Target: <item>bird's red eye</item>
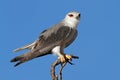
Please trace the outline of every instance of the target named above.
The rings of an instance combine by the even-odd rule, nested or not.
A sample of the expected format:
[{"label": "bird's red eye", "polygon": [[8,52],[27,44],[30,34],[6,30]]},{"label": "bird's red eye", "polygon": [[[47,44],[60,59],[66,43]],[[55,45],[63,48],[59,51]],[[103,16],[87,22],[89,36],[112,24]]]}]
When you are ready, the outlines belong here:
[{"label": "bird's red eye", "polygon": [[72,17],[73,17],[73,14],[70,14],[67,16]]}]

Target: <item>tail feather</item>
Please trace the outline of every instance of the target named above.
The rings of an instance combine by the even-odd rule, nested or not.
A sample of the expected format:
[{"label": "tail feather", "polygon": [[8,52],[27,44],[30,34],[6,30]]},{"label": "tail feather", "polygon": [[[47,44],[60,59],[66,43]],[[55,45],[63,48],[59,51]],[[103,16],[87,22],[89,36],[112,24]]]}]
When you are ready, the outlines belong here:
[{"label": "tail feather", "polygon": [[21,64],[34,58],[40,57],[48,54],[51,54],[51,51],[49,49],[47,50],[43,48],[44,49],[39,50],[39,48],[33,49],[35,48],[35,44],[37,44],[36,41],[31,44],[26,46],[25,46],[21,48],[16,49],[15,51],[17,51],[25,49],[30,49],[30,51],[21,55],[14,58],[9,62],[17,62],[15,65],[15,67]]},{"label": "tail feather", "polygon": [[28,60],[24,58],[26,57],[23,55],[19,55],[21,56],[18,56],[12,59],[10,62],[18,62],[14,65],[15,67],[25,62],[26,61]]},{"label": "tail feather", "polygon": [[15,67],[21,64],[34,58],[40,57],[46,55],[50,53],[42,52],[44,53],[37,52],[33,52],[29,51],[31,52],[25,53],[12,59],[10,62],[18,62],[14,65]]},{"label": "tail feather", "polygon": [[13,66],[15,67],[23,63],[24,62],[22,62],[21,61],[17,63]]},{"label": "tail feather", "polygon": [[23,57],[18,56],[18,57],[13,58],[11,61],[11,62],[15,62],[21,60]]}]

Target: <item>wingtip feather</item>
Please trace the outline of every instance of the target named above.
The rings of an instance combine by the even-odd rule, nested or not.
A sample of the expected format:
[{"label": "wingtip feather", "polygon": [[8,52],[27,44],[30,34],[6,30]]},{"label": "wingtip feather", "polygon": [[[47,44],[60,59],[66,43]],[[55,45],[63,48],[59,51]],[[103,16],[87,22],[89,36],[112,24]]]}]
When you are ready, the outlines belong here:
[{"label": "wingtip feather", "polygon": [[16,67],[21,64],[24,62],[22,62],[21,61],[17,63],[13,66]]}]

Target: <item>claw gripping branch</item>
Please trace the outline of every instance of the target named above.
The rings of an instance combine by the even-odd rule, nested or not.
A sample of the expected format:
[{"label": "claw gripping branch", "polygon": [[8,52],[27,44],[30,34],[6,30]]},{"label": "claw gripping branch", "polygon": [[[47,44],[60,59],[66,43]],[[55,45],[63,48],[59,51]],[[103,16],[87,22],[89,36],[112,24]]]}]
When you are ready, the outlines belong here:
[{"label": "claw gripping branch", "polygon": [[[58,80],[58,77],[60,76],[60,80],[62,80],[62,71],[66,64],[68,63],[72,65],[74,64],[71,62],[73,60],[66,60],[66,62],[62,63],[61,63],[60,59],[57,59],[56,61],[52,63],[50,72],[51,74],[52,80]],[[61,64],[61,66],[59,70],[59,75],[59,76],[57,75],[55,73],[55,67],[58,65]],[[79,57],[77,56],[71,55],[73,59],[79,59]]]}]

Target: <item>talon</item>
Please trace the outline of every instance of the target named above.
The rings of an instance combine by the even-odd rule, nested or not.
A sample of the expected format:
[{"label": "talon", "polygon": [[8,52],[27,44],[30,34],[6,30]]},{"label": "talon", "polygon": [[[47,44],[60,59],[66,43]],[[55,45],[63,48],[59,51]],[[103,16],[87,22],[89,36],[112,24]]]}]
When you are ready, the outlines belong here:
[{"label": "talon", "polygon": [[65,55],[65,56],[68,60],[72,60],[72,56],[70,55]]},{"label": "talon", "polygon": [[70,55],[63,55],[59,56],[59,58],[61,62],[61,63],[68,62],[70,60],[72,60],[72,56]]},{"label": "talon", "polygon": [[62,54],[59,58],[62,63],[66,62],[65,56],[63,55]]}]

